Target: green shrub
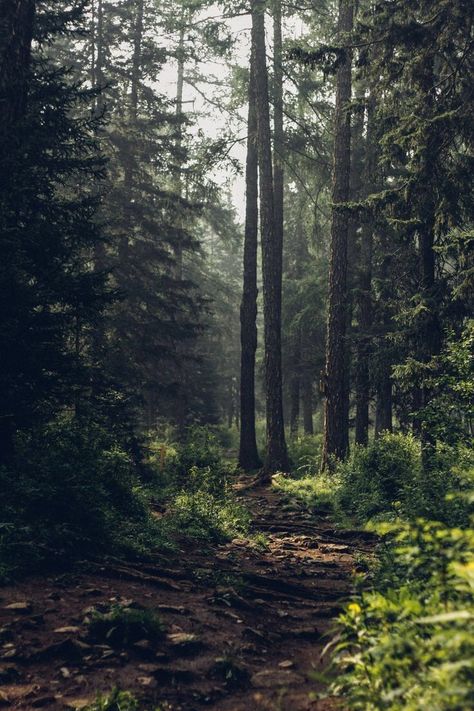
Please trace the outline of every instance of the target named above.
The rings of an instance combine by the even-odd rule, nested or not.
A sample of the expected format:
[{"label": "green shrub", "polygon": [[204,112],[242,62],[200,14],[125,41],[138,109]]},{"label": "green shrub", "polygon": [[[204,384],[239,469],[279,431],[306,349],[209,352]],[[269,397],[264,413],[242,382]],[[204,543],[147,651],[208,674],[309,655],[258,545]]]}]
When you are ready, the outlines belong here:
[{"label": "green shrub", "polygon": [[340,631],[337,641],[334,660],[337,668],[337,677],[331,692],[344,697],[344,703],[351,709],[363,711],[418,711],[423,708],[439,711],[466,711],[474,706],[474,637],[471,632],[474,621],[474,530],[470,529],[448,529],[437,523],[420,520],[416,524],[404,525],[388,543],[389,554],[383,558],[381,570],[376,578],[377,590],[363,593],[349,605],[340,619]]},{"label": "green shrub", "polygon": [[272,486],[282,493],[289,500],[295,500],[303,505],[311,511],[315,511],[323,509],[327,510],[332,507],[334,497],[334,493],[338,484],[337,476],[324,473],[317,473],[310,476],[298,477],[290,477],[280,474],[274,477],[272,481]]},{"label": "green shrub", "polygon": [[[148,445],[149,454],[146,462],[152,467],[155,473],[154,492],[160,496],[169,495],[183,488],[187,490],[197,491],[203,488],[218,494],[226,484],[230,471],[229,467],[222,459],[222,449],[216,435],[210,428],[202,426],[193,426],[187,429],[185,441],[172,443],[161,441],[151,441]],[[162,490],[156,491],[157,486]]]},{"label": "green shrub", "polygon": [[407,507],[407,514],[412,517],[421,516],[442,522],[449,526],[468,526],[472,510],[472,505],[469,500],[469,493],[474,487],[474,453],[471,449],[461,444],[453,447],[438,444],[436,451],[431,460],[432,467],[421,474]]},{"label": "green shrub", "polygon": [[192,538],[219,542],[231,539],[237,536],[245,534],[248,530],[250,517],[246,509],[238,504],[230,497],[217,497],[208,491],[198,490],[191,492],[183,491],[178,494],[172,503],[169,515],[165,517],[165,524],[172,535],[178,535]]},{"label": "green shrub", "polygon": [[[85,708],[84,711],[147,711],[145,708],[131,692],[126,691],[122,691],[116,689],[110,695],[99,695],[95,702]],[[160,706],[154,706],[153,711],[172,711],[172,706],[166,702],[158,704]]]},{"label": "green shrub", "polygon": [[314,475],[318,474],[320,470],[323,442],[323,437],[321,434],[307,435],[305,434],[289,440],[288,445],[290,461],[292,462],[292,469],[295,474],[302,475]]},{"label": "green shrub", "polygon": [[135,696],[129,692],[115,690],[108,696],[99,695],[94,703],[86,707],[84,711],[138,711],[139,707],[139,703]]},{"label": "green shrub", "polygon": [[216,436],[210,428],[202,426],[193,426],[188,429],[184,443],[178,446],[178,465],[181,471],[184,475],[194,467],[201,469],[206,467],[217,468],[222,465],[222,451]]},{"label": "green shrub", "polygon": [[5,570],[25,567],[30,570],[46,562],[68,561],[76,557],[119,547],[136,537],[137,531],[146,528],[149,519],[146,504],[134,475],[130,459],[109,436],[98,426],[65,419],[53,423],[39,431],[24,433],[19,437],[15,459],[10,466],[0,468],[0,488],[2,492],[0,503],[0,559]]},{"label": "green shrub", "polygon": [[155,640],[162,637],[164,628],[160,618],[155,611],[115,605],[107,612],[94,611],[87,620],[88,632],[88,638],[95,643],[103,643],[120,648],[129,646],[143,639]]},{"label": "green shrub", "polygon": [[240,433],[237,427],[228,428],[228,427],[222,425],[220,426],[215,426],[213,429],[215,436],[220,447],[225,450],[237,450],[239,446]]},{"label": "green shrub", "polygon": [[223,460],[221,444],[214,429],[201,426],[193,426],[188,429],[185,441],[170,445],[156,444],[149,446],[150,458],[155,467],[158,462],[162,469],[165,460],[165,475],[168,483],[166,488],[167,514],[158,522],[162,538],[172,540],[182,537],[213,541],[223,541],[248,531],[249,517],[247,511],[236,503],[229,485],[231,473],[229,465]]},{"label": "green shrub", "polygon": [[408,435],[386,433],[365,447],[354,447],[350,457],[347,461],[338,465],[337,474],[340,479],[340,486],[335,493],[336,508],[342,515],[354,517],[358,522],[363,523],[375,516],[391,512],[397,515],[403,506],[409,507],[421,473],[420,449],[417,441]]}]

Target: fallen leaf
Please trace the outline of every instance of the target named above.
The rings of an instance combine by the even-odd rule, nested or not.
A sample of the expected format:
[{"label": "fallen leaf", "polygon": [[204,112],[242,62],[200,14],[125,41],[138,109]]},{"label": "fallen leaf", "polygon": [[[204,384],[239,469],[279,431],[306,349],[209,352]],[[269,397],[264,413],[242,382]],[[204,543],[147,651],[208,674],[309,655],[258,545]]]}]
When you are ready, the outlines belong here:
[{"label": "fallen leaf", "polygon": [[24,601],[20,601],[18,602],[14,602],[9,604],[4,607],[5,610],[19,613],[24,614],[29,614],[32,610],[32,606],[30,602]]},{"label": "fallen leaf", "polygon": [[80,711],[93,703],[95,699],[93,698],[72,698],[68,699],[64,698],[62,701],[63,705],[70,709],[74,709],[74,711]]}]

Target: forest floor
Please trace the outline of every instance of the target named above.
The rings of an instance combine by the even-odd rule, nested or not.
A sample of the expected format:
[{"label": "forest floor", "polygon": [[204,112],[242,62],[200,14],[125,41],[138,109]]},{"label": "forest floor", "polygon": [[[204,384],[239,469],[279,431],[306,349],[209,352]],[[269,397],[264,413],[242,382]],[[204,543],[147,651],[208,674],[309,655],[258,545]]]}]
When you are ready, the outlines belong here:
[{"label": "forest floor", "polygon": [[[361,557],[370,553],[373,543],[365,533],[336,529],[328,518],[311,515],[296,506],[290,509],[272,489],[249,488],[241,481],[239,495],[253,513],[253,529],[266,534],[267,548],[255,546],[250,540],[240,539],[201,550],[182,545],[179,554],[157,555],[152,562],[143,563],[115,560],[95,565],[88,564],[71,573],[46,577],[34,577],[14,586],[0,588],[0,707],[19,709],[81,709],[94,701],[98,692],[108,693],[115,687],[132,692],[145,701],[142,708],[181,711],[209,708],[219,711],[328,711],[339,707],[336,699],[311,700],[311,693],[323,688],[316,678],[328,662],[320,657],[340,608],[352,590],[353,574]],[[85,620],[93,608],[106,612],[112,605],[157,611],[164,625],[164,633],[157,638],[131,639],[117,648],[105,640],[91,641]]]}]

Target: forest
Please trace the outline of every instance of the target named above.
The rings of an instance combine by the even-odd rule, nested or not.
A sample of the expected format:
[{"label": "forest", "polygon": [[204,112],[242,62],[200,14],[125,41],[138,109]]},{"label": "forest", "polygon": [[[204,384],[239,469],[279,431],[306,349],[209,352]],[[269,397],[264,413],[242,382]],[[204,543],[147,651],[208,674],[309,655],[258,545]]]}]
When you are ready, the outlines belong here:
[{"label": "forest", "polygon": [[101,711],[471,711],[474,699],[474,2],[467,0],[0,0],[0,709]]}]

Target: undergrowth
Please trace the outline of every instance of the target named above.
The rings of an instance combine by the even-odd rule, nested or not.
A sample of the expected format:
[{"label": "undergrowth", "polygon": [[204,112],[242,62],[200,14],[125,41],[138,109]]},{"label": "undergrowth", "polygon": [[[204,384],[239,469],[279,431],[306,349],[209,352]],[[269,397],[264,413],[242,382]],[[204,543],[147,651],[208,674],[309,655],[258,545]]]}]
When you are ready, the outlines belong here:
[{"label": "undergrowth", "polygon": [[[22,434],[17,443],[16,456],[9,466],[0,469],[0,580],[5,582],[24,573],[71,565],[75,560],[111,554],[138,557],[147,556],[151,551],[176,549],[180,539],[185,538],[221,542],[246,533],[250,522],[248,511],[236,502],[231,489],[232,470],[223,458],[221,446],[215,433],[206,427],[191,427],[184,442],[176,442],[149,438],[140,473],[131,458],[114,439],[96,424],[80,423],[71,418],[62,418],[40,430]],[[152,514],[157,506],[166,509],[166,515],[159,517]]]},{"label": "undergrowth", "polygon": [[330,693],[343,696],[348,708],[360,711],[418,711],[423,708],[439,711],[466,711],[474,707],[474,638],[472,631],[474,620],[474,528],[448,528],[441,524],[420,519],[410,524],[385,525],[378,530],[388,536],[372,590],[361,593],[349,604],[340,618],[340,630],[335,647],[336,679]]},{"label": "undergrowth", "polygon": [[104,643],[116,648],[122,648],[127,647],[143,639],[160,639],[164,633],[164,627],[158,614],[152,610],[116,605],[106,612],[94,610],[86,617],[85,622],[87,626],[87,636],[90,641],[96,644]]},{"label": "undergrowth", "polygon": [[326,649],[332,653],[334,673],[328,694],[342,698],[344,707],[356,711],[467,711],[474,707],[474,530],[472,517],[474,478],[472,451],[462,441],[449,445],[439,443],[432,454],[430,470],[423,469],[420,442],[410,435],[385,433],[365,447],[354,447],[346,462],[338,464],[334,473],[321,475],[318,469],[319,449],[290,477],[278,474],[272,484],[289,499],[317,514],[329,504],[339,525],[353,525],[374,530],[381,536],[376,555],[370,559],[357,593],[339,618],[337,633]]},{"label": "undergrowth", "polygon": [[9,465],[0,468],[0,574],[5,579],[22,572],[43,569],[47,566],[67,564],[80,557],[100,554],[106,552],[138,551],[151,533],[152,522],[144,493],[129,456],[124,452],[113,438],[97,425],[79,423],[65,417],[39,430],[21,434],[18,438],[15,457]]}]

